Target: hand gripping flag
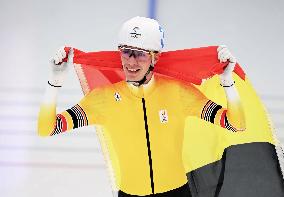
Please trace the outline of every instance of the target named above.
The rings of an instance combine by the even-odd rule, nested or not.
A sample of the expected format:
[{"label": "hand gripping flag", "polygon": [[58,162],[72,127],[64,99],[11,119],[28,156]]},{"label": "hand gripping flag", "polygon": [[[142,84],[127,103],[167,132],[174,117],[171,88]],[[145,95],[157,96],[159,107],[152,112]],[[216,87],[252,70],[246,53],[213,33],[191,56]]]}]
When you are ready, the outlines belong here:
[{"label": "hand gripping flag", "polygon": [[[246,120],[246,132],[228,132],[227,130],[193,117],[188,117],[185,122],[183,150],[183,159],[191,191],[193,197],[227,197],[248,196],[252,197],[269,196],[273,197],[284,196],[283,169],[283,149],[277,138],[268,114],[246,75],[239,64],[237,64],[233,75],[244,109]],[[182,81],[192,83],[209,98],[222,106],[226,107],[226,98],[223,89],[219,83],[219,78],[218,74],[222,73],[226,63],[218,63],[216,46],[163,52],[158,63],[155,66],[154,71],[156,75],[162,75]],[[74,56],[73,61],[84,95],[98,87],[115,83],[124,79],[119,52],[115,51],[90,52],[86,53],[76,49],[73,49]],[[119,162],[114,157],[115,151],[107,145],[108,137],[98,132],[105,155],[109,165],[109,169],[116,178],[119,177]],[[70,49],[66,47],[66,52]],[[116,181],[116,186],[120,184]]]}]

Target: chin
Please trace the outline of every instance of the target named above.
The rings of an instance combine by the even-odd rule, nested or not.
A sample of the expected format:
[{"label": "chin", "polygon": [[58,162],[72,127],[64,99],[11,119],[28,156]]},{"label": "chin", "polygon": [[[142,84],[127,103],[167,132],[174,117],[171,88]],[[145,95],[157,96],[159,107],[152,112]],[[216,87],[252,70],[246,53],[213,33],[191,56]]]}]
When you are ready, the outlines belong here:
[{"label": "chin", "polygon": [[140,81],[143,77],[144,75],[140,73],[135,74],[131,74],[125,73],[125,76],[127,80],[132,81]]},{"label": "chin", "polygon": [[130,81],[137,81],[141,80],[142,76],[141,78],[137,77],[131,77],[127,76],[126,79]]}]

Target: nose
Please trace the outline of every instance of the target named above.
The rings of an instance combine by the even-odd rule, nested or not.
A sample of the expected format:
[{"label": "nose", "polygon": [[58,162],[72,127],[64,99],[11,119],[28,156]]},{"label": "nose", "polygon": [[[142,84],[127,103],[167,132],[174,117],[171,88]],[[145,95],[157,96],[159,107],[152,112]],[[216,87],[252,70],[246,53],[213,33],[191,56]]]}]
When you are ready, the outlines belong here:
[{"label": "nose", "polygon": [[127,59],[128,64],[132,65],[136,65],[137,63],[137,62],[134,56],[132,56],[134,55],[130,56],[128,60]]}]

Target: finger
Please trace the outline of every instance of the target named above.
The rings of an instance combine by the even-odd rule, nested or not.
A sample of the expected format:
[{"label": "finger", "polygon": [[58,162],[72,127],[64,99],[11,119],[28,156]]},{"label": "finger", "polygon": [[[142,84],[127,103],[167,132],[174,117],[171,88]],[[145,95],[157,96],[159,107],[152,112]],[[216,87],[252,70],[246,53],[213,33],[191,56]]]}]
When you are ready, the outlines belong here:
[{"label": "finger", "polygon": [[56,65],[59,63],[58,59],[54,59],[54,62],[52,62]]},{"label": "finger", "polygon": [[64,54],[64,47],[60,47],[56,52],[55,55],[56,55],[60,58],[58,59],[62,59]]},{"label": "finger", "polygon": [[224,51],[226,52],[222,53],[221,58],[224,60],[232,62],[236,62],[236,58],[228,51]]},{"label": "finger", "polygon": [[220,62],[225,62],[226,61],[225,56],[226,58],[226,54],[222,53],[221,54],[220,52],[219,57]]},{"label": "finger", "polygon": [[223,53],[229,53],[231,52],[227,49],[229,48],[223,48],[218,52],[222,54]]},{"label": "finger", "polygon": [[59,60],[59,62],[62,62],[63,58],[61,53],[57,54],[57,56]]},{"label": "finger", "polygon": [[71,49],[69,50],[67,58],[68,58],[67,61],[69,63],[73,63],[73,61],[74,53],[73,48],[69,48]]},{"label": "finger", "polygon": [[53,56],[49,61],[53,64],[55,64],[55,61]]},{"label": "finger", "polygon": [[57,51],[57,52],[54,57],[54,59],[58,60],[60,62],[62,60],[62,56],[60,52],[61,51]]},{"label": "finger", "polygon": [[59,62],[58,58],[54,58],[54,64],[56,64],[56,66]]},{"label": "finger", "polygon": [[226,52],[222,54],[220,58],[223,59],[221,60],[225,62],[228,61],[228,59],[229,59],[231,55],[228,53]]},{"label": "finger", "polygon": [[62,51],[61,50],[60,57],[61,61],[64,61],[62,60],[66,57],[66,53]]},{"label": "finger", "polygon": [[223,58],[221,58],[220,61],[224,63],[225,62],[227,62],[227,59]]},{"label": "finger", "polygon": [[230,62],[232,63],[236,63],[236,58],[233,56],[232,55],[229,59]]},{"label": "finger", "polygon": [[54,57],[54,62],[55,64],[59,64],[61,62],[61,58],[56,54]]},{"label": "finger", "polygon": [[63,60],[66,56],[66,52],[64,48],[61,48],[59,51],[60,54]]},{"label": "finger", "polygon": [[61,46],[59,49],[59,51],[65,51],[65,46]]},{"label": "finger", "polygon": [[218,53],[218,59],[220,60],[224,53],[228,53],[230,51],[226,48],[221,49]]},{"label": "finger", "polygon": [[66,54],[64,51],[58,51],[57,55],[60,60],[64,59]]},{"label": "finger", "polygon": [[222,50],[218,52],[218,59],[221,60],[221,58],[224,52],[222,51],[224,50]]},{"label": "finger", "polygon": [[227,48],[227,46],[225,45],[219,45],[217,49],[217,52],[221,51],[223,48]]}]

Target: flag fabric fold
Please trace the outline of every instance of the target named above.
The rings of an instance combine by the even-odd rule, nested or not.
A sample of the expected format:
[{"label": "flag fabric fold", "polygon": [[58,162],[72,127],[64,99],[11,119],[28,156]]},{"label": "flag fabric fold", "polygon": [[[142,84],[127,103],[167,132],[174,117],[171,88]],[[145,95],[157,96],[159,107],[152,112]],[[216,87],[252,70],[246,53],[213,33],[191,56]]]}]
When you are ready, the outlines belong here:
[{"label": "flag fabric fold", "polygon": [[[217,58],[211,58],[216,56],[216,46],[208,47],[181,50],[164,52],[161,55],[160,59],[156,65],[154,72],[157,74],[163,75],[195,84],[200,85],[204,79],[210,78],[216,74],[222,73],[223,69],[228,63],[220,63]],[[124,79],[119,52],[117,51],[84,52],[77,49],[73,49],[74,56],[73,63],[77,65],[83,65],[81,67],[82,71],[78,71],[80,66],[75,67],[77,72],[83,72],[84,78],[80,74],[79,80],[83,83],[83,78],[87,81],[89,91],[100,86],[118,82]],[[237,64],[234,71],[241,79],[245,80],[245,74],[239,64]],[[70,47],[65,49],[69,51]]]},{"label": "flag fabric fold", "polygon": [[[193,197],[201,197],[248,196],[253,197],[268,196],[275,197],[284,196],[284,185],[281,170],[281,163],[278,162],[283,160],[283,150],[280,143],[277,139],[270,118],[257,94],[253,88],[247,76],[238,63],[235,68],[233,76],[243,105],[246,118],[246,131],[242,132],[229,132],[227,130],[192,117],[188,117],[185,122],[183,150],[183,160],[191,191]],[[226,108],[226,98],[223,90],[219,83],[219,75],[228,63],[220,63],[217,57],[217,46],[206,47],[173,51],[163,52],[154,70],[156,75],[161,75],[181,81],[193,84],[210,99]],[[85,52],[73,48],[73,63],[83,91],[85,95],[94,89],[98,87],[114,84],[124,79],[119,51]],[[118,177],[119,162],[108,159],[110,167],[114,176]],[[110,154],[116,154],[111,150],[105,150]],[[111,139],[104,140],[101,134],[101,143]],[[71,48],[66,48],[67,52]]]}]

